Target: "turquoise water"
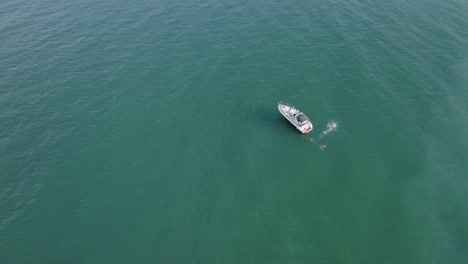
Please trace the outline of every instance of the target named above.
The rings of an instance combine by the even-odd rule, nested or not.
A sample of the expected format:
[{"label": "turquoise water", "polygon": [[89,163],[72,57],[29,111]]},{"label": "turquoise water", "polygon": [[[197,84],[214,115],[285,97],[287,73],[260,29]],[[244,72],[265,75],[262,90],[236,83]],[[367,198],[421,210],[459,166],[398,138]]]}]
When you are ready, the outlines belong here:
[{"label": "turquoise water", "polygon": [[[468,2],[460,0],[438,1],[246,1],[91,1],[15,0],[0,2],[0,245],[0,263],[434,263],[465,263],[468,256],[468,43]],[[277,101],[292,103],[307,114],[314,124],[313,134],[302,136],[277,112]],[[338,130],[322,135],[330,120],[338,123]]]}]

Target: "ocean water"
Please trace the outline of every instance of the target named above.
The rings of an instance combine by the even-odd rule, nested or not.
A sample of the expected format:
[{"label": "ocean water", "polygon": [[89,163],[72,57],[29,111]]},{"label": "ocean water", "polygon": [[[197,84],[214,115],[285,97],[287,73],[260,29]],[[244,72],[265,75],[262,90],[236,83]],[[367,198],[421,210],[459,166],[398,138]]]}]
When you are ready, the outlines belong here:
[{"label": "ocean water", "polygon": [[[462,0],[390,1],[270,1],[168,1],[13,0],[0,2],[0,263],[392,263],[468,263],[468,3]],[[277,101],[285,101],[305,112],[314,124],[314,132],[306,136],[299,134],[277,111]],[[338,130],[323,134],[331,120],[338,124]]]}]

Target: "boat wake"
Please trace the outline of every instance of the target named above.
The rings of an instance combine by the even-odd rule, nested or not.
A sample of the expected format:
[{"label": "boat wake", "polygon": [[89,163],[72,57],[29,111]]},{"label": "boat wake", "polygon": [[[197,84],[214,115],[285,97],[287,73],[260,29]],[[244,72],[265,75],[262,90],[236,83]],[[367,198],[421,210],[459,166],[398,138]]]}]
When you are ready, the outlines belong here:
[{"label": "boat wake", "polygon": [[338,124],[334,121],[329,121],[327,125],[327,129],[322,132],[319,136],[320,138],[325,136],[332,132],[336,131],[337,127],[338,129]]}]

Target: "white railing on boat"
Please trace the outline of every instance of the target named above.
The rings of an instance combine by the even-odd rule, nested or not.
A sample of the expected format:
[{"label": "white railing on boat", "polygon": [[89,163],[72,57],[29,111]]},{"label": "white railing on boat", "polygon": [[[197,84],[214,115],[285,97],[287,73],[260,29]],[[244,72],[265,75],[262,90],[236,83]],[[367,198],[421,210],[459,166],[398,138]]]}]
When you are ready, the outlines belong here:
[{"label": "white railing on boat", "polygon": [[278,104],[287,105],[285,106],[291,107],[295,109],[298,109],[296,107],[290,104],[286,103],[282,101],[279,101]]}]

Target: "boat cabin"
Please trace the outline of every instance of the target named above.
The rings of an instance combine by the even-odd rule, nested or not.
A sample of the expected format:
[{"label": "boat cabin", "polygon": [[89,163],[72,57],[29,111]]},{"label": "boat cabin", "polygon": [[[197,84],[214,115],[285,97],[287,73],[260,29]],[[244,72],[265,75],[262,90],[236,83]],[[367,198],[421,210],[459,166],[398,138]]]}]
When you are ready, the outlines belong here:
[{"label": "boat cabin", "polygon": [[309,118],[304,114],[303,113],[299,113],[296,115],[296,119],[298,123],[298,124],[302,125],[303,123],[308,121],[310,122]]}]

